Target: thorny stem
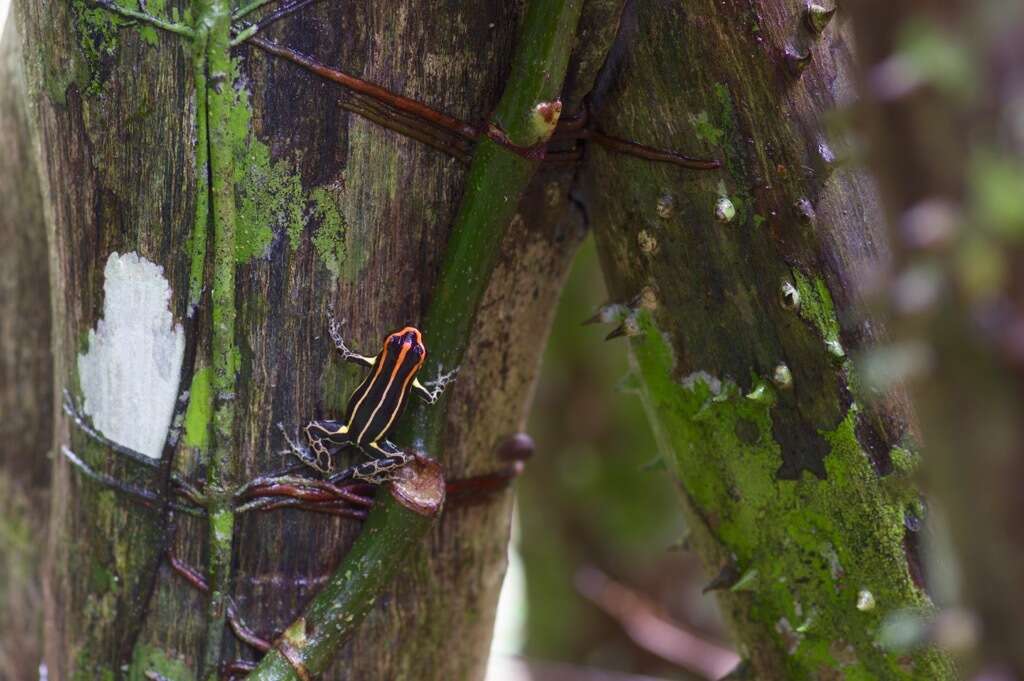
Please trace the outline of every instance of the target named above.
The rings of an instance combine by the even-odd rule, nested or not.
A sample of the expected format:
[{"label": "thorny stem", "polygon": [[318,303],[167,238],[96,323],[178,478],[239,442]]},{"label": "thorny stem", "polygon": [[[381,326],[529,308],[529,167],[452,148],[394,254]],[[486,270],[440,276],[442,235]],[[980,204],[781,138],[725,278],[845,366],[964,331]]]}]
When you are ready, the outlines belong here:
[{"label": "thorny stem", "polygon": [[[523,153],[545,155],[543,149],[532,149],[532,145],[515,146],[500,128],[489,125],[478,127],[438,111],[427,105],[323,64],[305,54],[254,36],[268,26],[318,0],[294,0],[241,30],[232,28],[231,48],[249,42],[272,54],[286,59],[326,79],[337,83],[370,100],[383,103],[406,116],[396,116],[394,111],[382,112],[367,101],[342,102],[341,106],[382,126],[419,141],[465,162],[471,160],[468,151],[460,144],[488,138]],[[554,134],[563,139],[588,139],[613,151],[657,162],[668,163],[691,169],[704,170],[717,169],[722,165],[717,159],[696,159],[668,150],[663,150],[613,136],[585,127],[585,119],[578,119],[568,125],[560,126]],[[144,12],[122,8],[111,0],[95,0],[100,6],[205,44],[205,36],[200,40],[201,27],[194,30],[184,25],[167,22]],[[196,226],[193,236],[193,255],[190,282],[190,304],[194,305],[201,291],[202,273],[197,271],[197,264],[202,262],[200,249],[205,249],[205,222],[199,222],[207,208],[203,199],[197,199]],[[578,149],[547,153],[548,160],[557,163],[572,163],[583,157]],[[257,0],[234,12],[232,19],[239,19],[268,4],[272,0]],[[196,49],[196,65],[206,57],[201,46]],[[200,177],[197,195],[201,195],[208,178]],[[206,78],[197,73],[196,83],[198,93]],[[199,109],[205,102],[199,101],[196,115],[201,120],[205,112]],[[197,168],[206,159],[197,154]],[[205,131],[197,128],[198,140]]]},{"label": "thorny stem", "polygon": [[176,488],[176,492],[184,496],[198,506],[205,508],[208,501],[205,495],[190,483],[180,478],[175,478],[173,482]]},{"label": "thorny stem", "polygon": [[299,500],[290,498],[283,493],[276,497],[260,498],[239,507],[234,511],[239,514],[251,511],[268,511],[291,508],[310,512],[362,520],[369,516],[366,510],[354,509],[337,502],[303,502]]},{"label": "thorny stem", "polygon": [[209,593],[209,586],[205,578],[201,575],[193,568],[183,561],[177,558],[169,549],[166,553],[170,565],[180,576],[191,584],[196,589],[204,593]]},{"label": "thorny stem", "polygon": [[339,100],[338,104],[341,108],[356,114],[381,126],[418,141],[451,156],[468,165],[472,158],[471,144],[461,137],[453,135],[446,130],[432,126],[427,122],[385,106],[367,96],[352,92],[348,98]]},{"label": "thorny stem", "polygon": [[248,674],[256,667],[255,663],[242,660],[238,660],[225,664],[223,668],[223,673],[228,680],[234,679]]},{"label": "thorny stem", "polygon": [[[75,402],[69,391],[65,389],[64,394],[63,410],[83,433],[97,443],[138,464],[155,469],[160,467],[156,460],[142,453],[110,440],[91,426]],[[117,489],[138,499],[161,499],[158,494],[149,490],[133,486],[96,471],[73,452],[70,448],[62,446],[61,450],[70,463],[89,478],[106,486]],[[205,497],[190,484],[175,473],[168,470],[169,480],[172,485],[199,508],[192,508],[171,502],[169,508],[194,515],[202,515],[206,505]],[[171,458],[174,448],[169,434],[164,455]],[[182,409],[182,403],[179,399],[178,409]],[[185,354],[195,354],[193,351]]]},{"label": "thorny stem", "polygon": [[[252,646],[261,652],[266,652],[272,647],[270,643],[261,638],[244,623],[238,614],[234,602],[229,597],[227,605],[227,620],[234,634],[242,641]],[[168,562],[174,571],[185,580],[194,588],[205,594],[209,594],[209,586],[205,578],[192,567],[175,556],[169,549],[166,553]]]},{"label": "thorny stem", "polygon": [[141,465],[154,469],[158,467],[156,460],[146,455],[124,446],[109,439],[92,427],[83,415],[82,411],[69,391],[65,389],[63,393],[64,400],[62,406],[63,410],[73,421],[78,428],[90,438],[102,446],[111,450]]},{"label": "thorny stem", "polygon": [[357,494],[350,489],[358,485],[340,487],[326,481],[290,476],[280,476],[275,478],[256,478],[248,483],[235,495],[236,501],[254,499],[236,507],[234,511],[238,514],[256,510],[267,511],[283,508],[294,508],[315,512],[358,519],[364,519],[367,515],[366,509],[373,506],[372,498]]},{"label": "thorny stem", "polygon": [[[260,476],[239,487],[232,495],[234,513],[239,514],[254,510],[267,511],[281,508],[292,507],[315,512],[365,519],[366,511],[373,503],[373,499],[358,492],[367,486],[361,483],[338,486],[327,481],[284,474],[275,476]],[[156,509],[168,498],[166,493],[162,494],[124,482],[95,470],[69,448],[63,446],[61,450],[67,460],[86,477],[109,488],[119,491],[148,508]],[[169,509],[201,517],[216,500],[173,472],[170,476],[173,492],[188,499],[194,507],[167,500]],[[112,442],[91,428],[69,400],[65,405],[65,411],[71,416],[82,431],[101,445],[110,447],[133,461],[144,461],[150,466],[145,455]],[[249,499],[256,499],[245,504],[238,503]]]},{"label": "thorny stem", "polygon": [[[440,510],[439,505],[424,515],[393,501],[377,504],[364,526],[363,530],[339,567],[315,597],[304,613],[287,628],[250,676],[250,681],[315,678],[326,669],[337,650],[356,630],[380,593],[388,586],[408,550],[421,539]],[[435,486],[440,483],[439,468],[431,462],[423,463],[418,459],[412,466],[417,468],[412,484],[419,479]],[[444,496],[435,492],[428,497],[437,503]]]},{"label": "thorny stem", "polygon": [[[365,518],[365,509],[372,506],[373,499],[357,492],[366,486],[358,483],[341,486],[323,480],[283,474],[274,476],[262,476],[252,479],[237,489],[232,496],[235,504],[234,510],[236,514],[257,510],[265,511],[288,507],[356,518]],[[122,481],[97,471],[87,464],[68,447],[62,447],[62,452],[69,462],[87,477],[103,485],[121,492],[150,508],[156,508],[166,496]],[[195,507],[185,506],[176,502],[169,502],[170,509],[196,516],[206,515],[205,510],[212,504],[211,497],[173,472],[170,479],[175,492],[191,501]],[[148,467],[153,465],[145,455],[117,444],[93,430],[66,395],[65,409],[82,431],[101,445],[111,448],[133,461],[143,463]],[[255,499],[246,505],[237,502]]]},{"label": "thorny stem", "polygon": [[323,480],[286,476],[276,478],[257,478],[254,485],[236,497],[242,499],[261,498],[285,495],[299,500],[316,502],[331,501],[342,501],[366,508],[372,506],[373,499],[355,493],[346,487],[338,486]]}]

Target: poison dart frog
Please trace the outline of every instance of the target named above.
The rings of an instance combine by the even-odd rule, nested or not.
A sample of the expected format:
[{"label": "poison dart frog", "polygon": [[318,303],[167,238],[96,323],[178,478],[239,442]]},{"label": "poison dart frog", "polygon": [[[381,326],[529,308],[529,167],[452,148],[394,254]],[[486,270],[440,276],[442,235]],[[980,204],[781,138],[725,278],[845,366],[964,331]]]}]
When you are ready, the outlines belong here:
[{"label": "poison dart frog", "polygon": [[[388,439],[406,405],[410,391],[430,405],[436,402],[447,385],[454,380],[457,369],[442,375],[424,385],[417,377],[428,355],[420,330],[407,326],[386,336],[380,352],[374,358],[358,354],[348,349],[340,333],[340,325],[332,316],[329,327],[331,338],[344,360],[359,364],[371,370],[349,398],[344,420],[314,420],[306,425],[305,432],[314,456],[293,445],[303,462],[321,472],[332,482],[353,478],[376,484],[392,479],[396,471],[413,458]],[[371,461],[334,473],[334,457],[340,449],[352,446],[372,457]]]}]

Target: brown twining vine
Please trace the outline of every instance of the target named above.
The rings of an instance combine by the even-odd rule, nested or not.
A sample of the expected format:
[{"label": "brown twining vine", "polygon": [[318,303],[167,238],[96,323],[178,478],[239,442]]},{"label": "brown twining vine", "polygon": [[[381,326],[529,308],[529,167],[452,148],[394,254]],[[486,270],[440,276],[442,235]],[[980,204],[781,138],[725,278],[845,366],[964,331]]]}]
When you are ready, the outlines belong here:
[{"label": "brown twining vine", "polygon": [[[469,158],[467,145],[486,137],[517,153],[554,161],[573,162],[582,158],[582,149],[577,147],[566,151],[548,152],[546,142],[535,148],[522,148],[515,145],[492,122],[478,127],[452,117],[423,103],[392,92],[382,87],[321,63],[310,56],[259,37],[251,37],[248,42],[269,53],[287,60],[325,79],[340,85],[358,94],[401,112],[403,120],[397,121],[359,103],[342,103],[342,106],[383,126],[418,140],[467,162]],[[719,168],[722,164],[716,159],[697,159],[669,150],[659,149],[606,134],[593,124],[585,106],[579,115],[560,121],[551,140],[565,143],[589,140],[615,152],[691,169],[710,170]]]}]

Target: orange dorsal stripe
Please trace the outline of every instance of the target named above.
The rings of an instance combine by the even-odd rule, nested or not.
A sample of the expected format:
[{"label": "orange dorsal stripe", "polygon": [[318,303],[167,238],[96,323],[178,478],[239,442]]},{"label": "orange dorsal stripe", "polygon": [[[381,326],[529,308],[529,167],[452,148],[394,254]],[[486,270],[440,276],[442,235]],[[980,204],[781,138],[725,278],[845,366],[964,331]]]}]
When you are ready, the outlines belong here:
[{"label": "orange dorsal stripe", "polygon": [[378,411],[386,400],[394,380],[403,363],[404,359],[412,344],[404,343],[400,352],[383,393],[381,399],[375,407],[366,422],[365,426],[358,436],[357,441],[361,442],[367,430],[372,423]]},{"label": "orange dorsal stripe", "polygon": [[402,391],[391,415],[385,426],[381,429],[381,433],[386,433],[388,432],[402,407],[404,397],[408,392],[410,384],[422,366],[425,360],[426,354],[424,354],[414,368],[410,371],[403,384]]},{"label": "orange dorsal stripe", "polygon": [[354,421],[363,403],[370,392],[372,387],[376,382],[382,370],[386,353],[386,340],[385,343],[385,350],[382,351],[375,364],[375,370],[372,378],[368,384],[367,390],[363,394],[352,410],[349,422],[346,427],[351,430]]}]

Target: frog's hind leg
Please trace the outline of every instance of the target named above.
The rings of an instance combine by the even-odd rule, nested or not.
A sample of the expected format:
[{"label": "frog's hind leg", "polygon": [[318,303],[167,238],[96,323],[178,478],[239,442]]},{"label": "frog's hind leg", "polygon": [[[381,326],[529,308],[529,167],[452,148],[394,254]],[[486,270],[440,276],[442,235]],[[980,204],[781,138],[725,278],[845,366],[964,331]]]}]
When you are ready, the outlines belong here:
[{"label": "frog's hind leg", "polygon": [[298,430],[296,427],[294,437],[290,436],[282,423],[278,421],[277,427],[280,431],[288,447],[279,452],[282,456],[290,455],[295,457],[303,464],[313,468],[317,468],[315,454],[306,445],[301,442]]},{"label": "frog's hind leg", "polygon": [[386,440],[371,442],[366,445],[371,451],[379,456],[368,462],[351,467],[332,476],[328,479],[334,484],[351,478],[377,485],[393,480],[396,476],[398,470],[410,462],[413,456],[404,452],[391,442]]},{"label": "frog's hind leg", "polygon": [[341,421],[329,420],[315,420],[308,423],[304,429],[315,460],[312,466],[327,476],[334,470],[333,454],[343,447],[352,444],[347,425]]}]

